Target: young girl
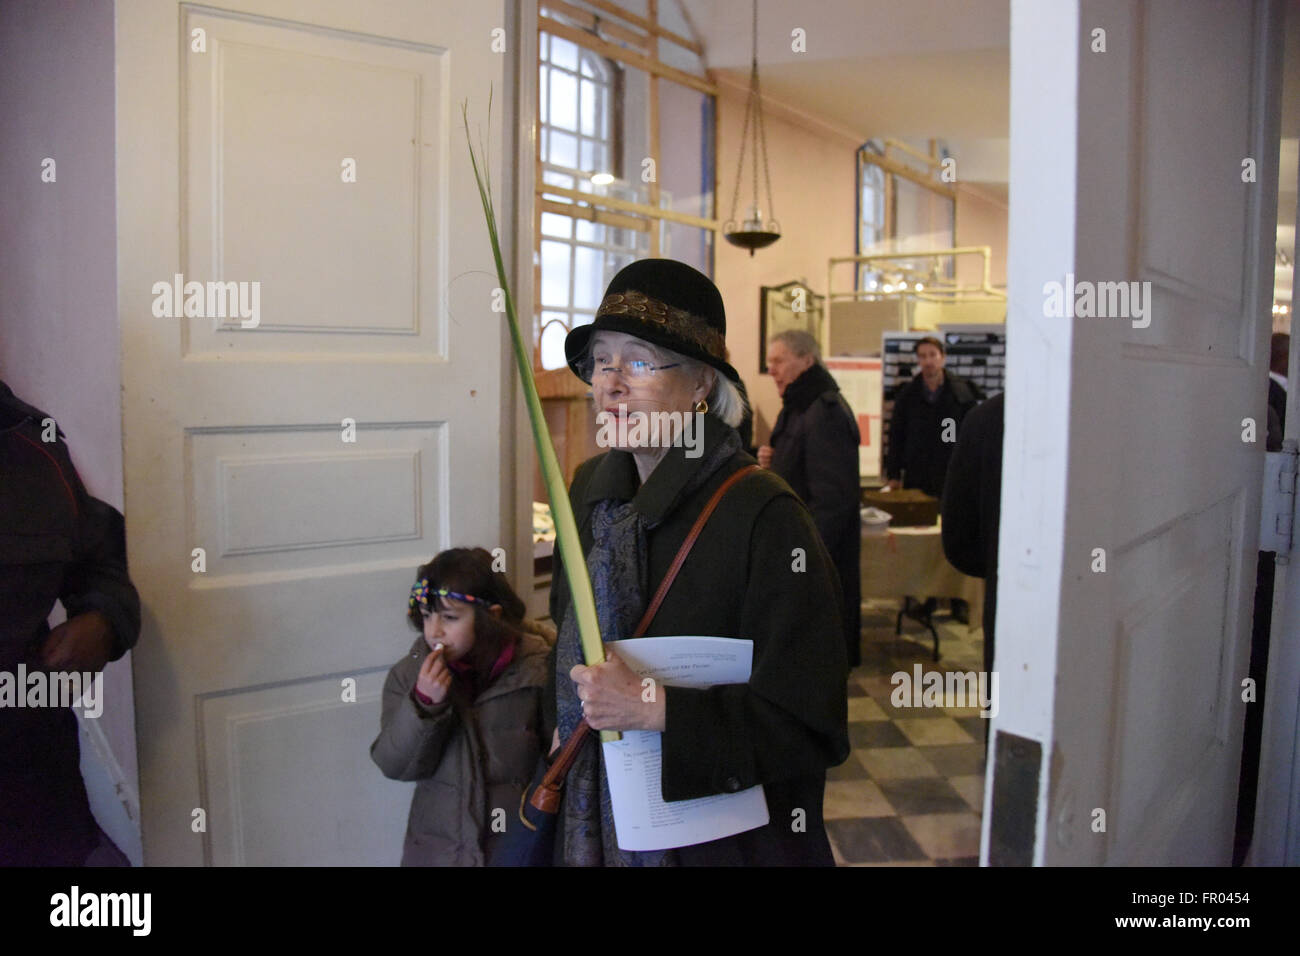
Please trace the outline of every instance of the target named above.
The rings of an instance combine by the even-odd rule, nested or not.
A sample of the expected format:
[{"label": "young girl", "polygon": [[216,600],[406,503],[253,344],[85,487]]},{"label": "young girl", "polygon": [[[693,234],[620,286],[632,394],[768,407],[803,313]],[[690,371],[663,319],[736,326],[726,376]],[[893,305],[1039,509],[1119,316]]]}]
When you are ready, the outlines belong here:
[{"label": "young girl", "polygon": [[407,655],[391,668],[384,689],[380,735],[371,746],[371,757],[388,778],[417,781],[408,822],[402,865],[484,866],[502,826],[518,813],[521,796],[554,729],[544,725],[543,695],[553,632],[523,618],[525,607],[502,573],[492,571],[492,556],[482,548],[446,550],[418,570],[408,603],[408,621],[422,633]]}]

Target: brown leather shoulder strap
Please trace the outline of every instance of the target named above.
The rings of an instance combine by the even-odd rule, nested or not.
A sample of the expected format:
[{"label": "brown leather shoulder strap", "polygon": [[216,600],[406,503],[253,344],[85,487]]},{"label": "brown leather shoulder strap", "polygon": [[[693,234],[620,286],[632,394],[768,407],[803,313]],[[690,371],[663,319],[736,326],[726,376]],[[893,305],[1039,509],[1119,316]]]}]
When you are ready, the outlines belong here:
[{"label": "brown leather shoulder strap", "polygon": [[708,520],[727,492],[736,484],[750,473],[758,470],[759,466],[751,464],[736,471],[720,485],[701,512],[684,541],[674,560],[653,597],[643,617],[631,637],[635,638],[643,636],[653,619],[673,582]]}]

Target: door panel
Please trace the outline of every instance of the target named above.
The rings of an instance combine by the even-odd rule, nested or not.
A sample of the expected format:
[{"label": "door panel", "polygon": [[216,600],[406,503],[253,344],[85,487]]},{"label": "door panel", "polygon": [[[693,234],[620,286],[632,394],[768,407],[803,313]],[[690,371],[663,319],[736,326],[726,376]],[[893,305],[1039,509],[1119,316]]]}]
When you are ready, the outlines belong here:
[{"label": "door panel", "polygon": [[[385,672],[411,645],[405,598],[415,567],[451,544],[498,545],[514,526],[501,520],[504,323],[489,307],[495,278],[463,140],[459,103],[466,98],[485,129],[488,88],[502,89],[503,56],[491,50],[492,30],[503,23],[502,3],[399,0],[370,4],[268,0],[251,6],[143,0],[118,6],[119,305],[122,323],[126,483],[130,560],[147,612],[135,663],[145,859],[150,864],[396,864],[399,858],[412,785],[386,781],[369,759]],[[193,311],[158,307],[159,283],[179,288]],[[257,316],[228,307],[241,291]],[[189,280],[205,284],[197,301],[183,287]]]},{"label": "door panel", "polygon": [[[1230,862],[1244,709],[1240,685],[1247,672],[1261,470],[1278,149],[1281,32],[1280,4],[1103,0],[1048,5],[1012,0],[1012,151],[1009,277],[1008,388],[996,659],[1004,698],[995,729],[1043,742],[1037,807],[990,804],[986,827],[1029,812],[1036,816],[1035,864],[1226,864]],[[1067,283],[1124,283],[1141,296],[1124,315],[1052,317],[1044,304],[1047,282]],[[1242,159],[1256,160],[1255,182],[1242,182]],[[1242,441],[1245,418],[1256,422],[1256,441]],[[1023,771],[1008,750],[1005,772]],[[1102,29],[1106,51],[1093,49]]]}]

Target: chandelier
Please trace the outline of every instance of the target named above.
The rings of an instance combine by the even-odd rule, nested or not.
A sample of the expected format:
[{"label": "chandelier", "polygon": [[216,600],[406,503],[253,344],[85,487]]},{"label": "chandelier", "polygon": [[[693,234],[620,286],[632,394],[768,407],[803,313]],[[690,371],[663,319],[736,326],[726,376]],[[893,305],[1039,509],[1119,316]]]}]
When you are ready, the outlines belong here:
[{"label": "chandelier", "polygon": [[[724,237],[733,245],[749,250],[751,258],[756,250],[770,245],[780,238],[780,225],[775,219],[764,221],[758,197],[758,164],[761,156],[769,213],[773,210],[759,82],[757,55],[757,29],[758,23],[757,0],[754,0],[751,75],[733,196],[729,218],[724,225]],[[737,225],[737,209],[745,155],[751,136],[753,141],[752,174],[752,204],[748,207],[747,217]]]}]

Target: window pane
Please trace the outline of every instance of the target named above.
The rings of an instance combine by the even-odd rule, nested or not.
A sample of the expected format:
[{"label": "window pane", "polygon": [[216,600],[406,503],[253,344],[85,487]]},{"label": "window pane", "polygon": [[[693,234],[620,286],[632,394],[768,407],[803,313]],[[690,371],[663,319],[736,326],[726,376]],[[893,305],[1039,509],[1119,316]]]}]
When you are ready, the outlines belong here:
[{"label": "window pane", "polygon": [[568,216],[551,213],[543,212],[541,216],[541,232],[546,235],[568,238],[571,236],[573,220]]},{"label": "window pane", "polygon": [[586,220],[579,219],[575,221],[576,237],[579,241],[597,243],[602,243],[605,239],[604,225]]},{"label": "window pane", "polygon": [[542,368],[546,370],[564,368],[567,364],[565,355],[564,342],[567,335],[566,329],[560,323],[553,323],[544,327],[541,337],[540,347]]},{"label": "window pane", "polygon": [[578,47],[570,41],[559,37],[552,37],[549,60],[558,67],[576,72],[578,68]]},{"label": "window pane", "polygon": [[584,173],[603,172],[609,172],[603,161],[604,151],[599,144],[592,140],[583,139],[581,143],[581,168]]},{"label": "window pane", "polygon": [[552,170],[543,170],[543,182],[546,184],[554,185],[566,188],[573,188],[574,184],[574,177],[558,171]]},{"label": "window pane", "polygon": [[[683,85],[660,79],[660,141],[662,145],[657,170],[661,204],[666,208],[696,216],[709,217],[713,216],[713,112],[708,97]],[[627,158],[626,174],[631,184],[643,188],[642,201],[649,201],[648,187],[641,182],[643,153],[636,153]]]},{"label": "window pane", "polygon": [[576,77],[557,71],[551,71],[549,93],[551,110],[549,122],[555,127],[577,131],[578,91],[578,83]]},{"label": "window pane", "polygon": [[606,283],[602,267],[603,255],[599,250],[579,246],[575,249],[574,264],[574,308],[594,309],[599,305]]},{"label": "window pane", "polygon": [[564,243],[553,241],[542,241],[541,246],[541,273],[542,279],[541,300],[544,305],[558,307],[565,307],[569,305],[569,289],[570,247]]},{"label": "window pane", "polygon": [[586,136],[598,136],[597,97],[597,88],[595,84],[589,81],[584,81],[580,84],[581,90],[581,125],[580,132]]},{"label": "window pane", "polygon": [[636,257],[633,253],[624,253],[610,252],[606,254],[606,269],[610,279],[620,270],[633,262]]},{"label": "window pane", "polygon": [[578,168],[577,139],[573,135],[553,131],[549,140],[550,152],[546,159],[547,162],[570,168]]},{"label": "window pane", "polygon": [[[894,235],[898,240],[908,239],[912,241],[911,246],[900,246],[900,249],[921,247],[942,248],[952,245],[954,238],[953,222],[954,202],[900,177],[894,177],[895,208],[897,213]],[[943,264],[943,275],[953,278],[953,259],[948,256]],[[901,260],[898,265],[910,268],[929,265],[915,260]]]},{"label": "window pane", "polygon": [[540,68],[539,75],[539,83],[538,90],[540,113],[540,122],[545,125],[548,121],[548,103],[549,97],[547,81],[548,81],[549,69],[544,63]]},{"label": "window pane", "polygon": [[709,240],[713,234],[711,230],[706,230],[682,224],[667,222],[664,226],[664,236],[661,247],[661,254],[665,257],[673,258],[686,263],[707,275],[709,271]]}]

